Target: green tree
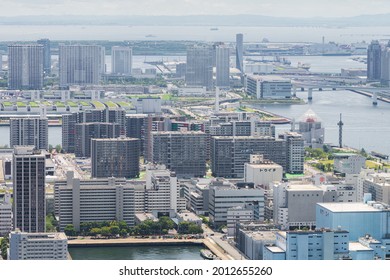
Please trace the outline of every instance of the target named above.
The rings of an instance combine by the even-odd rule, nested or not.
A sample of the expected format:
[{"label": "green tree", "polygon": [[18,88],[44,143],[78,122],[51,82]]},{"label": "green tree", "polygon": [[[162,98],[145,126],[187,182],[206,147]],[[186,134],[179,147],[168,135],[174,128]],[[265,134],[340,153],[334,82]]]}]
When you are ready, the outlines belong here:
[{"label": "green tree", "polygon": [[161,228],[161,230],[165,229],[170,230],[168,229],[173,229],[175,227],[175,223],[168,217],[164,216],[160,218],[158,223],[160,224]]},{"label": "green tree", "polygon": [[107,237],[109,237],[111,235],[110,228],[111,227],[104,226],[106,227],[102,227],[101,230],[101,235]]},{"label": "green tree", "polygon": [[126,229],[127,231],[128,227],[128,226],[126,222],[124,221],[120,221],[119,220],[118,225],[121,230]]},{"label": "green tree", "polygon": [[62,146],[59,144],[55,146],[55,148],[58,154],[59,153],[62,151]]},{"label": "green tree", "polygon": [[7,259],[7,250],[9,247],[9,240],[7,236],[6,236],[1,240],[0,245],[0,253],[3,259]]},{"label": "green tree", "polygon": [[127,237],[128,233],[129,232],[125,229],[121,229],[119,234],[120,234],[121,237]]},{"label": "green tree", "polygon": [[90,236],[96,236],[100,234],[101,234],[101,229],[99,228],[92,228],[89,233]]},{"label": "green tree", "polygon": [[111,235],[112,235],[114,236],[119,234],[120,233],[120,229],[119,226],[112,226],[111,225],[110,230]]},{"label": "green tree", "polygon": [[73,225],[69,224],[70,225],[67,225],[64,229],[65,234],[68,236],[76,236],[77,234],[75,229]]}]

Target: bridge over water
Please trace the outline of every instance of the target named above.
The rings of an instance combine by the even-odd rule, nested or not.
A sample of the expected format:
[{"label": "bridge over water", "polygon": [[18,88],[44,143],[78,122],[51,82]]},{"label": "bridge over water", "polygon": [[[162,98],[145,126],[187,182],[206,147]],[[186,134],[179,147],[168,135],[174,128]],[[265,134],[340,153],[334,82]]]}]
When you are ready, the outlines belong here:
[{"label": "bridge over water", "polygon": [[319,92],[327,90],[334,90],[332,91],[341,90],[347,90],[352,91],[357,93],[371,98],[373,105],[377,105],[379,100],[385,102],[390,103],[390,88],[386,87],[381,87],[365,86],[357,84],[355,85],[347,85],[340,83],[329,81],[314,81],[292,80],[292,91],[293,96],[296,96],[297,90],[304,91],[308,91],[308,99],[309,101],[313,99],[313,92],[315,91]]}]

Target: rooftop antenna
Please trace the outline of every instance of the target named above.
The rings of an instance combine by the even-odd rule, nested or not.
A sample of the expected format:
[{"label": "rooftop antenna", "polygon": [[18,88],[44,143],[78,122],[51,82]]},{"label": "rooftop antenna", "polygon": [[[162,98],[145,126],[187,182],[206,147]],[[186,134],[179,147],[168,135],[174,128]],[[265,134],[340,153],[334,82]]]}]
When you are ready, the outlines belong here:
[{"label": "rooftop antenna", "polygon": [[342,121],[342,115],[340,112],[340,120],[337,124],[339,127],[339,147],[342,148],[342,128],[344,124]]}]

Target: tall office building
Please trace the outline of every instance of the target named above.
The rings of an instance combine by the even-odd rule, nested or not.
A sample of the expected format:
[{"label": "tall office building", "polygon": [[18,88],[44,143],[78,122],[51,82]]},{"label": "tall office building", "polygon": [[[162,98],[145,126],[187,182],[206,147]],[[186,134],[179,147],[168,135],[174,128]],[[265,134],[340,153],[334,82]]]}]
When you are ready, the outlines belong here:
[{"label": "tall office building", "polygon": [[45,156],[40,150],[36,150],[33,146],[14,146],[13,167],[13,203],[14,207],[13,216],[13,227],[18,228],[24,232],[45,232]]},{"label": "tall office building", "polygon": [[116,138],[120,136],[119,131],[119,125],[115,123],[104,123],[101,122],[97,123],[81,123],[75,125],[75,153],[76,157],[91,157],[91,141],[94,137],[96,139],[109,138]]},{"label": "tall office building", "polygon": [[16,118],[10,118],[10,147],[12,148],[16,145],[30,145],[34,146],[38,149],[48,150],[48,119],[45,117],[18,117]]},{"label": "tall office building", "polygon": [[185,79],[187,86],[194,86],[205,87],[209,90],[213,87],[213,50],[212,46],[208,45],[195,45],[187,49],[187,63],[186,74]]},{"label": "tall office building", "polygon": [[218,45],[220,46],[216,46],[215,53],[216,51],[216,86],[219,87],[229,87],[230,85],[230,49],[228,46],[224,45]]},{"label": "tall office building", "polygon": [[60,87],[64,88],[73,85],[88,85],[99,84],[101,77],[105,70],[104,57],[104,48],[100,46],[90,45],[59,45],[59,67]]},{"label": "tall office building", "polygon": [[243,74],[243,34],[236,34],[236,68],[240,70]]},{"label": "tall office building", "polygon": [[382,48],[378,41],[374,39],[368,47],[367,54],[367,79],[370,81],[379,81],[381,77],[381,56]]},{"label": "tall office building", "polygon": [[[380,80],[381,84],[385,86],[390,86],[390,40],[387,45],[383,47],[382,46],[381,57],[381,61]],[[367,61],[367,65],[369,62],[370,61]]]},{"label": "tall office building", "polygon": [[134,178],[139,176],[140,140],[141,139],[120,137],[121,138],[109,139],[91,139],[91,157],[92,177],[96,178],[113,177],[117,177]]},{"label": "tall office building", "polygon": [[18,90],[26,89],[29,90],[37,90],[42,89],[43,85],[43,51],[44,47],[41,45],[11,45],[7,47],[9,52],[8,57],[9,72],[8,85],[9,89]]},{"label": "tall office building", "polygon": [[111,52],[111,60],[112,74],[121,75],[131,75],[132,73],[132,48],[129,47],[113,46]]},{"label": "tall office building", "polygon": [[126,127],[126,114],[125,110],[121,109],[107,109],[103,110],[86,110],[81,112],[77,112],[70,114],[64,114],[62,117],[62,147],[64,151],[70,153],[75,153],[76,124],[87,123],[115,123],[119,125],[119,135],[125,135]]},{"label": "tall office building", "polygon": [[151,136],[152,138],[152,162],[163,164],[170,170],[176,172],[177,175],[181,177],[203,177],[206,173],[206,163],[207,151],[206,153],[207,136],[205,133],[196,131],[186,132],[179,132],[164,131],[160,132],[152,132]]},{"label": "tall office building", "polygon": [[38,44],[43,46],[43,67],[45,75],[50,75],[51,71],[51,47],[50,40],[48,39],[41,39],[37,41],[37,45]]}]

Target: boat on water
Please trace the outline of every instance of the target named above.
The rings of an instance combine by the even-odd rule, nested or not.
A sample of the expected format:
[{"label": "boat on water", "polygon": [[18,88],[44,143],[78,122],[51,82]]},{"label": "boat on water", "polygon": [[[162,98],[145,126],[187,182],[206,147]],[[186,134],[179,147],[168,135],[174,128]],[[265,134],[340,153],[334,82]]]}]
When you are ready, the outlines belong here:
[{"label": "boat on water", "polygon": [[215,31],[220,30],[216,27],[214,27],[209,29],[212,31]]},{"label": "boat on water", "polygon": [[215,257],[215,256],[210,250],[206,249],[201,249],[200,251],[200,255],[205,259],[209,260],[213,260]]}]

